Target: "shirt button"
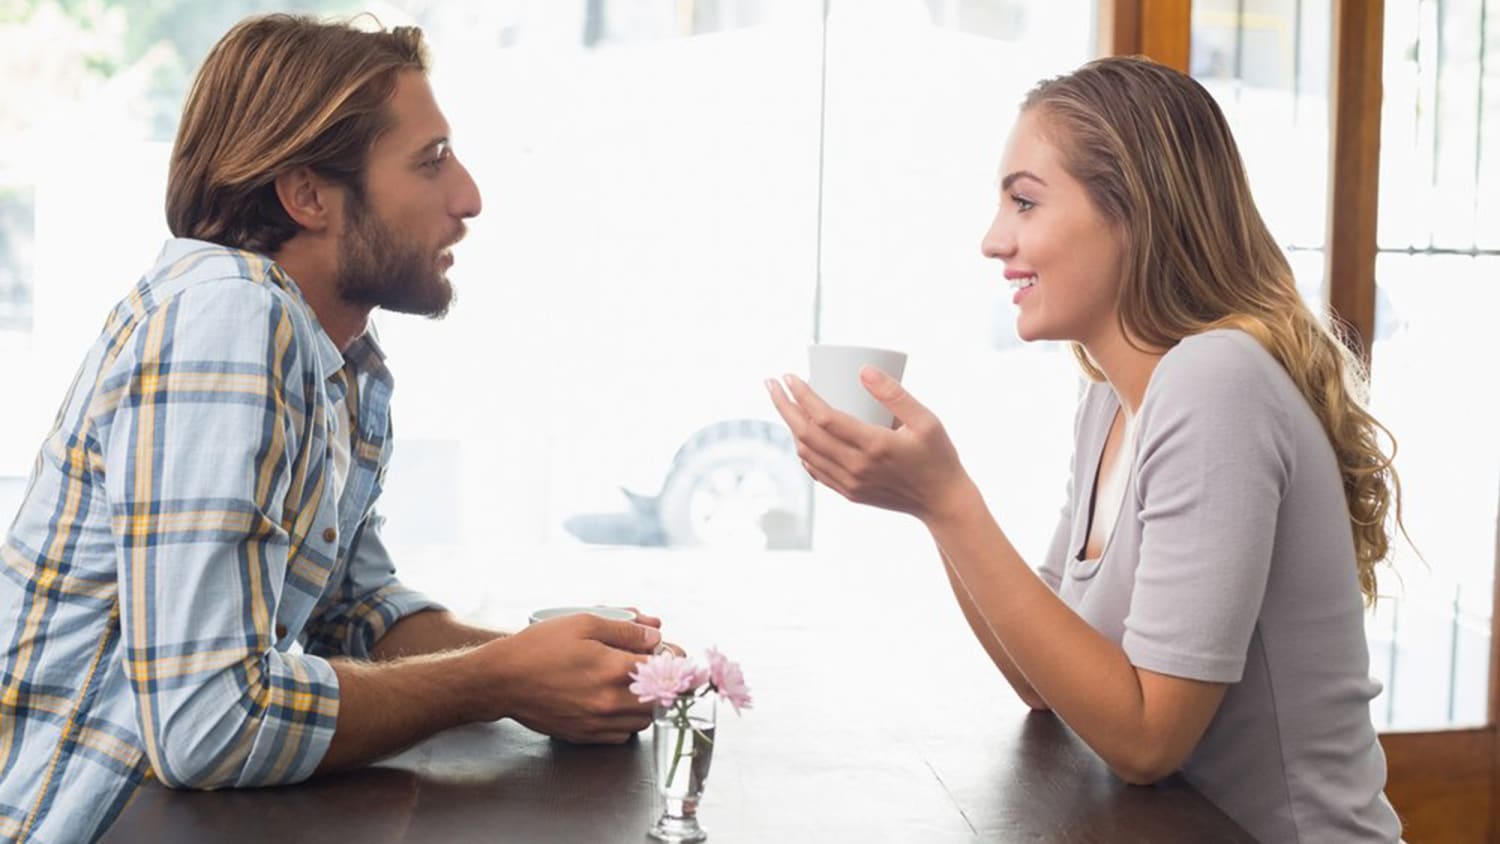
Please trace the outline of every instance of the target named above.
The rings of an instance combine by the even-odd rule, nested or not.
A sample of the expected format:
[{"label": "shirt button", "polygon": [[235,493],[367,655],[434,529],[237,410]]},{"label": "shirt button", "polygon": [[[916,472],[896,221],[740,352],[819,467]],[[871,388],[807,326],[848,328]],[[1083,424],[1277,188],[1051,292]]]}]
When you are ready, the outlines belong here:
[{"label": "shirt button", "polygon": [[334,542],[337,538],[337,530],[333,527],[329,527],[324,530],[321,537],[327,542]]},{"label": "shirt button", "polygon": [[279,624],[275,626],[275,634],[278,639],[286,637],[287,629],[284,625]]}]

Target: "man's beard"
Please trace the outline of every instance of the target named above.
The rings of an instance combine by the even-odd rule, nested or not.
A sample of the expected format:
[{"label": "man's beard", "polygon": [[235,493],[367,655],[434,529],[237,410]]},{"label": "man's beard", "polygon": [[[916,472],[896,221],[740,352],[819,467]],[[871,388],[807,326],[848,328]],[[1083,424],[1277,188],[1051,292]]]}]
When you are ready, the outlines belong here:
[{"label": "man's beard", "polygon": [[401,239],[370,209],[363,199],[350,193],[345,206],[348,210],[339,248],[336,288],[341,299],[351,304],[375,306],[391,311],[440,318],[446,314],[454,298],[454,290],[437,263],[437,256],[418,245]]}]

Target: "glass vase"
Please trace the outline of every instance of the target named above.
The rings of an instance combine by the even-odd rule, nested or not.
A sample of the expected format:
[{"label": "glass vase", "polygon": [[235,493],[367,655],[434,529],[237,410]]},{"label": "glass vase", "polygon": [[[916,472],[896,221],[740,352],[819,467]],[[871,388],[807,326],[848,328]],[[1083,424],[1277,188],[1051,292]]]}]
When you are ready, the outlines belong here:
[{"label": "glass vase", "polygon": [[717,695],[711,693],[701,697],[682,699],[670,706],[656,706],[653,727],[654,774],[657,792],[664,804],[663,812],[648,832],[653,839],[669,842],[694,842],[703,840],[708,836],[696,819],[696,812],[710,768],[714,746]]}]

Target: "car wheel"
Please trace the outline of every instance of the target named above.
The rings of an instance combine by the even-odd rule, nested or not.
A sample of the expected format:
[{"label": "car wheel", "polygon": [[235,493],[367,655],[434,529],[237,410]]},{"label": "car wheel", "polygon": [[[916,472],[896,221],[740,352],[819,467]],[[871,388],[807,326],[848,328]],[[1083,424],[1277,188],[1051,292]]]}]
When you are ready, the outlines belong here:
[{"label": "car wheel", "polygon": [[719,421],[696,432],[679,448],[671,464],[658,499],[660,524],[667,545],[677,547],[808,548],[810,535],[811,482],[799,462],[791,436],[784,427],[762,420],[743,419]]}]

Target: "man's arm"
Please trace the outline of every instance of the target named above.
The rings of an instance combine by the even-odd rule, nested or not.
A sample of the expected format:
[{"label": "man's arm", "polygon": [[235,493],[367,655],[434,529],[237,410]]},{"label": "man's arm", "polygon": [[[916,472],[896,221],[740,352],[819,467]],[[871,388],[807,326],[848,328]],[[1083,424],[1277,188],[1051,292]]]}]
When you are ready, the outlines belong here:
[{"label": "man's arm", "polygon": [[[370,653],[370,660],[383,661],[468,648],[511,635],[507,632],[466,624],[449,611],[438,609],[430,609],[416,612],[400,619],[376,644]],[[660,619],[641,613],[633,608],[627,608],[636,613],[636,623],[658,629],[662,626]]]},{"label": "man's arm", "polygon": [[[321,773],[355,766],[393,753],[429,735],[463,723],[511,718],[543,734],[579,743],[620,743],[649,724],[652,710],[628,691],[628,672],[660,643],[660,632],[644,625],[580,615],[538,623],[514,635],[497,638],[459,650],[427,655],[396,657],[380,662],[336,658],[330,662],[338,678],[340,703],[333,739],[317,770]],[[386,638],[398,635],[404,625],[415,622],[409,642],[424,634],[480,629],[458,625],[449,629],[439,613],[422,612],[402,620]]]},{"label": "man's arm", "polygon": [[[396,566],[380,535],[384,519],[378,512],[372,512],[357,528],[338,582],[329,584],[325,597],[305,624],[299,638],[307,652],[326,658],[380,659],[394,656],[424,654],[479,644],[494,637],[498,633],[479,629],[454,630],[451,624],[434,625],[431,619],[407,626],[408,620],[439,614],[452,618],[437,602],[404,586],[396,576]],[[382,657],[376,655],[377,646],[405,624],[411,631],[390,641]]]},{"label": "man's arm", "polygon": [[379,639],[369,655],[370,660],[380,662],[468,649],[511,634],[507,632],[479,627],[464,623],[449,611],[440,609],[427,609],[403,617]]}]

